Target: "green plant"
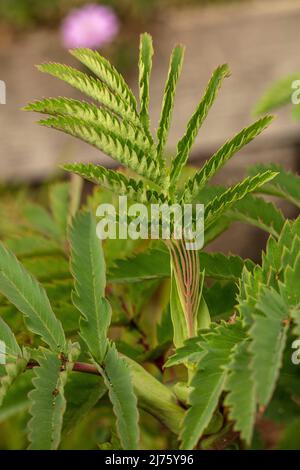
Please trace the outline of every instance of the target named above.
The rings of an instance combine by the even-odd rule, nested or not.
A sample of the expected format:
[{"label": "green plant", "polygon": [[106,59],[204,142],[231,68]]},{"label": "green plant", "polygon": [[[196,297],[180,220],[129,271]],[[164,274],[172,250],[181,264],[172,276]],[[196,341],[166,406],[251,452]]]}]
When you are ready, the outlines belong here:
[{"label": "green plant", "polygon": [[[228,71],[226,64],[216,69],[169,166],[163,157],[172,115],[175,90],[183,59],[183,49],[178,45],[172,53],[157,136],[151,134],[149,112],[149,89],[152,55],[151,36],[142,35],[139,68],[140,106],[138,111],[135,97],[118,72],[99,54],[84,49],[71,52],[97,75],[96,79],[61,64],[43,64],[40,69],[66,81],[97,101],[100,105],[63,98],[42,100],[29,105],[25,109],[53,116],[40,123],[76,136],[104,151],[129,169],[119,172],[95,165],[68,164],[64,168],[100,185],[102,189],[96,190],[79,211],[80,191],[77,179],[50,187],[50,212],[37,204],[28,204],[22,212],[23,224],[17,237],[7,229],[2,234],[6,247],[0,244],[0,312],[2,316],[0,338],[7,346],[7,364],[1,368],[1,392],[3,413],[9,413],[17,390],[28,407],[31,417],[28,425],[30,448],[77,448],[76,435],[84,415],[93,422],[93,415],[109,419],[104,426],[112,433],[95,441],[102,448],[138,448],[140,432],[142,446],[170,448],[179,444],[183,449],[228,448],[232,445],[250,446],[256,423],[265,411],[276,421],[276,401],[284,410],[284,419],[299,412],[299,382],[297,367],[291,364],[291,338],[300,334],[299,262],[300,219],[286,221],[278,207],[252,192],[269,192],[300,205],[299,177],[286,175],[283,170],[264,167],[255,168],[244,181],[228,188],[209,186],[210,179],[238,150],[249,142],[269,124],[271,117],[267,116],[244,129],[221,147],[197,172],[184,169],[194,141]],[[128,194],[131,199],[144,203],[162,202],[182,204],[199,201],[205,203],[205,241],[206,245],[236,221],[244,221],[270,234],[261,265],[230,255],[194,251],[192,255],[174,237],[167,241],[106,240],[102,246],[96,236],[96,223],[93,213],[100,201],[115,200],[115,194]],[[158,421],[165,426],[164,442],[157,443],[153,437]],[[75,433],[75,444],[67,438],[69,430]],[[149,413],[157,420],[147,422]],[[116,418],[115,424],[111,419],[112,410]],[[141,177],[137,180],[133,176],[133,171]],[[28,273],[34,273],[40,283]],[[20,261],[10,251],[15,251]]]}]

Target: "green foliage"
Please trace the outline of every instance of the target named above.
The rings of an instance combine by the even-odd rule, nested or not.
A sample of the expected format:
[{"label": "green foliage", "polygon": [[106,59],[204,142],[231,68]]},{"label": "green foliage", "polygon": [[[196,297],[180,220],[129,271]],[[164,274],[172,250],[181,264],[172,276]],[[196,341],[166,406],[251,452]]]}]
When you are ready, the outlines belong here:
[{"label": "green foliage", "polygon": [[[23,430],[27,421],[29,447],[33,449],[115,449],[159,448],[207,449],[255,447],[256,425],[263,414],[272,422],[287,426],[291,416],[297,421],[300,400],[298,370],[292,362],[293,340],[300,338],[300,219],[286,220],[276,204],[263,199],[264,192],[285,199],[299,207],[299,177],[274,166],[260,166],[250,170],[250,177],[228,188],[207,186],[212,177],[234,154],[262,131],[272,119],[268,116],[247,127],[226,143],[198,171],[184,168],[196,137],[228,71],[228,66],[221,66],[215,71],[169,166],[164,156],[183,55],[181,46],[173,49],[157,135],[153,136],[150,130],[149,103],[150,75],[153,49],[150,35],[141,37],[140,60],[140,101],[138,111],[134,95],[119,73],[96,52],[79,49],[71,52],[98,77],[96,79],[59,64],[43,65],[42,69],[64,80],[87,94],[100,105],[63,98],[45,99],[27,106],[31,110],[53,116],[43,123],[81,138],[109,154],[129,170],[116,171],[92,164],[68,164],[63,167],[73,173],[70,182],[56,183],[35,194],[24,204],[25,191],[1,192],[0,213],[2,217],[0,255],[0,340],[6,344],[6,364],[0,365],[0,423],[13,439],[8,445],[0,430],[0,447],[26,447]],[[205,203],[205,248],[200,252],[187,250],[179,241],[107,240],[101,243],[96,234],[95,210],[101,202],[116,203],[118,194],[148,205],[155,203]],[[236,256],[206,250],[208,244],[236,221],[254,225],[270,235],[260,263]],[[93,193],[82,191],[77,175],[99,185]],[[293,447],[288,426],[279,446]]]},{"label": "green foliage", "polygon": [[45,291],[41,285],[28,273],[18,261],[16,257],[1,244],[0,247],[0,292],[8,298],[10,302],[16,306],[18,310],[24,314],[26,323],[29,329],[36,334],[41,336],[44,342],[49,345],[52,350],[61,352],[66,350],[66,340],[62,326],[55,316],[51,307]]}]

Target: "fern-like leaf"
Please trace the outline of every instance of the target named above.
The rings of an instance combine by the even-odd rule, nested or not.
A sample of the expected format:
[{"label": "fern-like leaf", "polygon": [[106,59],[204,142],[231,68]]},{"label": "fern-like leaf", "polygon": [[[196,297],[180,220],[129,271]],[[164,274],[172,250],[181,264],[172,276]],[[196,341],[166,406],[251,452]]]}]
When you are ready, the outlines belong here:
[{"label": "fern-like leaf", "polygon": [[205,228],[207,228],[218,218],[226,211],[232,207],[234,203],[244,198],[248,194],[256,190],[275,177],[277,173],[271,171],[267,171],[251,178],[249,177],[244,180],[236,185],[229,188],[219,196],[215,197],[205,208]]},{"label": "fern-like leaf", "polygon": [[203,166],[193,177],[188,180],[182,198],[184,202],[190,202],[194,200],[202,189],[203,189],[212,177],[222,168],[229,159],[243,147],[253,140],[257,136],[270,124],[273,119],[273,116],[266,116],[241,131],[232,139],[226,142]]},{"label": "fern-like leaf", "polygon": [[171,122],[174,104],[174,100],[176,89],[177,83],[181,72],[183,61],[184,53],[184,49],[182,46],[178,46],[173,49],[170,61],[168,76],[166,83],[164,92],[162,108],[159,125],[157,133],[158,140],[158,144],[157,148],[158,158],[162,157],[168,134]]},{"label": "fern-like leaf", "polygon": [[44,288],[27,272],[14,255],[10,252],[0,243],[0,292],[7,297],[10,302],[15,305],[18,310],[24,314],[26,324],[31,331],[36,334],[41,336],[44,342],[48,344],[53,351],[64,351],[66,348],[66,341],[63,329],[61,323],[55,316]]},{"label": "fern-like leaf", "polygon": [[217,95],[217,93],[225,77],[229,76],[229,69],[226,64],[217,68],[213,74],[203,97],[188,124],[186,132],[183,138],[179,141],[177,149],[177,156],[172,160],[171,173],[171,185],[174,185],[179,177],[183,168],[187,161],[193,144],[200,129]]},{"label": "fern-like leaf", "polygon": [[141,128],[136,126],[129,121],[123,120],[117,116],[108,109],[102,108],[90,103],[73,99],[59,97],[40,100],[27,105],[24,109],[27,111],[31,111],[56,116],[62,116],[78,118],[87,124],[91,124],[101,128],[103,132],[107,132],[112,133],[121,139],[128,140],[136,144],[145,151],[151,151],[152,144]]},{"label": "fern-like leaf", "polygon": [[163,194],[149,188],[141,181],[137,181],[132,178],[129,178],[120,172],[108,169],[98,165],[75,163],[73,164],[67,164],[62,167],[66,170],[75,173],[92,182],[98,184],[102,187],[120,195],[126,195],[130,198],[144,204],[149,203],[163,203],[167,201],[167,197]]},{"label": "fern-like leaf", "polygon": [[106,107],[118,115],[132,122],[138,126],[140,125],[138,116],[128,103],[123,101],[120,97],[116,95],[101,81],[71,67],[57,63],[46,63],[37,67],[42,72],[47,73],[66,82],[72,86]]},{"label": "fern-like leaf", "polygon": [[141,35],[140,42],[139,72],[139,82],[140,104],[140,118],[144,128],[146,132],[150,135],[150,127],[149,106],[150,98],[149,94],[150,84],[150,79],[152,67],[153,45],[151,36],[146,33]]},{"label": "fern-like leaf", "polygon": [[134,95],[122,76],[109,61],[102,56],[96,51],[85,48],[78,48],[70,51],[71,54],[87,67],[103,82],[109,87],[111,91],[120,96],[120,97],[124,102],[129,104],[133,112],[136,113],[137,104]]},{"label": "fern-like leaf", "polygon": [[154,182],[159,183],[161,179],[160,169],[157,164],[150,155],[145,154],[141,148],[127,140],[119,137],[111,132],[104,133],[100,125],[88,124],[79,118],[63,117],[50,118],[46,120],[40,121],[41,125],[62,131],[80,139],[94,146],[140,175]]}]

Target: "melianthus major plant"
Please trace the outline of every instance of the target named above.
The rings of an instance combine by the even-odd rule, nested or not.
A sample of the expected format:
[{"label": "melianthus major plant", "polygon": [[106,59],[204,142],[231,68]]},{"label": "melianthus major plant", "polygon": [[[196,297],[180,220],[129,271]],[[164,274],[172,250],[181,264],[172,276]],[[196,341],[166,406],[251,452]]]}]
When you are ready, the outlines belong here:
[{"label": "melianthus major plant", "polygon": [[[293,390],[277,379],[283,363],[287,368],[291,334],[300,334],[299,251],[300,219],[285,222],[282,213],[274,204],[249,193],[258,192],[274,193],[274,187],[280,188],[280,195],[300,206],[299,178],[294,175],[285,176],[284,170],[260,167],[240,183],[226,189],[207,185],[217,171],[239,150],[267,127],[272,118],[267,116],[250,125],[224,144],[200,169],[186,179],[184,171],[194,141],[223,81],[230,74],[226,65],[217,68],[178,145],[176,154],[168,167],[164,154],[172,115],[175,91],[183,60],[183,47],[177,46],[172,53],[156,137],[151,134],[149,112],[149,85],[153,51],[150,35],[141,36],[139,71],[140,107],[124,80],[108,61],[92,50],[81,49],[70,52],[97,76],[93,77],[61,64],[43,64],[40,69],[70,83],[101,105],[63,98],[47,99],[28,105],[26,109],[53,116],[40,123],[69,133],[97,147],[129,169],[131,173],[115,171],[93,164],[67,164],[64,168],[100,185],[107,192],[124,195],[143,203],[205,203],[205,241],[206,245],[237,220],[252,224],[268,232],[270,236],[261,266],[238,257],[202,251],[190,253],[174,237],[166,243],[119,245],[117,241],[105,241],[106,264],[100,242],[96,236],[96,223],[92,213],[103,192],[95,192],[82,211],[78,210],[78,188],[64,183],[50,190],[51,215],[38,205],[28,205],[25,215],[27,230],[19,237],[4,236],[7,245],[14,250],[24,265],[2,244],[0,256],[0,291],[9,301],[2,300],[3,316],[8,322],[1,320],[0,339],[6,344],[7,360],[1,371],[1,395],[4,408],[9,403],[21,376],[30,374],[26,388],[29,404],[28,438],[32,449],[57,449],[64,441],[65,433],[79,425],[81,417],[102,406],[107,391],[116,419],[116,432],[105,446],[134,449],[139,447],[139,432],[144,435],[144,426],[138,426],[139,410],[145,410],[176,435],[182,449],[230,447],[233,443],[251,445],[255,423],[271,400],[275,389],[284,389],[297,409]],[[17,338],[27,332],[20,347],[8,323],[14,327]],[[19,312],[23,313],[25,325],[14,325]],[[95,379],[88,388],[84,384],[91,375]],[[168,368],[172,371],[169,384],[165,383]],[[152,374],[147,371],[147,363],[154,367]],[[77,393],[80,397],[74,407],[74,397]],[[28,272],[35,273],[41,284]],[[141,307],[141,296],[147,302]],[[66,263],[70,257],[70,272]],[[9,310],[12,303],[17,310]]]}]

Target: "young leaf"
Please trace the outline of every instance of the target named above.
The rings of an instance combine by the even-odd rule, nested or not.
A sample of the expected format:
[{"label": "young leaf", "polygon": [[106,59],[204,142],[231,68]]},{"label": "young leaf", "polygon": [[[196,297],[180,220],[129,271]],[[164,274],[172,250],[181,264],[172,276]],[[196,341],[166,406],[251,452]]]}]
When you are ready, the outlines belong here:
[{"label": "young leaf", "polygon": [[139,72],[139,81],[140,103],[140,118],[143,125],[148,135],[150,132],[150,128],[149,105],[150,98],[149,96],[150,82],[150,78],[152,66],[153,47],[151,35],[145,33],[141,35],[140,42]]},{"label": "young leaf", "polygon": [[149,188],[141,180],[137,181],[124,175],[123,173],[108,169],[98,165],[75,163],[73,164],[67,164],[62,167],[67,171],[73,172],[94,183],[98,184],[102,187],[109,190],[118,195],[127,195],[129,198],[145,204],[150,203],[163,203],[167,201],[167,197],[163,194]]},{"label": "young leaf", "polygon": [[273,119],[273,116],[266,116],[241,131],[232,139],[226,142],[203,166],[194,176],[187,181],[182,198],[183,202],[190,202],[194,200],[202,189],[205,187],[210,180],[225,164],[229,159],[243,147],[253,140],[257,136],[270,124]]},{"label": "young leaf", "polygon": [[100,125],[88,123],[81,119],[73,117],[59,116],[58,117],[40,121],[40,124],[46,127],[54,128],[78,138],[104,152],[111,157],[140,175],[154,182],[159,183],[162,177],[160,173],[158,165],[149,153],[144,153],[142,148],[126,139],[121,138],[111,132],[104,133]]},{"label": "young leaf", "polygon": [[116,95],[101,81],[71,67],[62,64],[54,63],[46,63],[37,67],[42,72],[47,73],[64,81],[106,107],[112,111],[117,115],[121,116],[131,122],[138,126],[140,125],[138,116],[136,112],[132,110],[131,106]]},{"label": "young leaf", "polygon": [[187,129],[185,134],[178,144],[176,157],[172,160],[171,173],[171,184],[174,185],[177,181],[185,164],[186,164],[188,158],[193,144],[200,129],[217,95],[217,93],[225,77],[229,76],[229,69],[226,64],[217,68],[213,74],[203,97],[188,124]]},{"label": "young leaf", "polygon": [[218,218],[226,211],[232,207],[234,203],[244,198],[248,194],[254,191],[275,177],[277,173],[270,171],[266,171],[251,178],[249,177],[244,180],[236,185],[230,187],[219,196],[217,196],[206,206],[205,211],[205,228],[207,228]]},{"label": "young leaf", "polygon": [[174,104],[174,100],[176,89],[177,83],[181,72],[184,54],[184,49],[182,46],[178,46],[173,49],[170,61],[168,76],[165,87],[162,107],[159,125],[157,133],[158,140],[158,144],[157,148],[158,158],[161,159],[163,155],[164,148],[166,143],[171,121],[173,110]]},{"label": "young leaf", "polygon": [[199,343],[201,348],[206,352],[201,358],[194,376],[191,383],[192,391],[190,397],[190,402],[191,406],[187,412],[183,425],[183,430],[181,434],[182,444],[181,449],[193,449],[196,445],[210,421],[217,407],[220,396],[224,389],[227,373],[225,366],[230,363],[235,345],[244,339],[244,332],[240,321],[233,324],[222,323],[206,334]]},{"label": "young leaf", "polygon": [[84,48],[78,48],[70,51],[71,54],[87,67],[104,83],[109,87],[111,91],[120,96],[124,102],[129,104],[133,112],[136,112],[136,99],[122,76],[108,60],[103,57],[96,51]]},{"label": "young leaf", "polygon": [[48,114],[54,116],[61,116],[72,117],[80,119],[87,124],[92,124],[99,127],[100,126],[103,132],[107,132],[112,133],[118,137],[125,140],[129,140],[137,145],[144,150],[151,151],[152,143],[145,133],[142,128],[138,127],[130,122],[119,118],[112,112],[109,109],[98,107],[92,103],[88,103],[84,101],[59,97],[61,98],[51,98],[33,102],[25,107],[24,110],[28,111],[32,111],[43,114]]},{"label": "young leaf", "polygon": [[113,343],[108,348],[103,367],[98,367],[100,372],[103,377],[108,390],[110,400],[113,406],[114,413],[117,419],[117,430],[123,449],[128,450],[133,450],[138,448],[139,433],[138,426],[138,417],[137,400],[134,393],[130,370],[124,359],[120,357]]},{"label": "young leaf", "polygon": [[24,314],[26,323],[29,329],[34,333],[41,336],[44,342],[48,344],[53,351],[64,351],[66,347],[66,341],[62,326],[60,322],[55,316],[49,302],[49,300],[43,287],[26,271],[13,254],[6,249],[1,243],[0,246],[0,292],[7,297],[10,302],[15,305],[18,310]]},{"label": "young leaf", "polygon": [[96,234],[96,224],[94,219],[89,212],[80,212],[75,218],[70,232],[71,254],[71,269],[74,279],[74,283],[75,291],[72,298],[74,304],[81,313],[80,329],[81,335],[95,360],[101,363],[106,353],[108,344],[107,337],[107,333],[111,318],[111,309],[109,304],[105,298],[105,287],[106,283],[105,274],[105,263],[101,243]]},{"label": "young leaf", "polygon": [[176,277],[174,272],[172,269],[171,274],[171,280],[170,303],[170,308],[171,316],[173,327],[174,334],[173,338],[173,342],[176,348],[179,348],[183,346],[184,340],[190,336],[190,331],[188,331],[188,321],[185,315],[184,309],[179,293],[180,292],[177,283]]},{"label": "young leaf", "polygon": [[29,436],[30,445],[29,450],[54,450],[58,448],[60,442],[64,411],[66,407],[66,403],[64,395],[65,372],[61,372],[61,361],[55,353],[47,351],[40,360],[39,367],[35,367],[35,377],[33,380],[34,389],[29,394],[31,419],[28,425]]}]

